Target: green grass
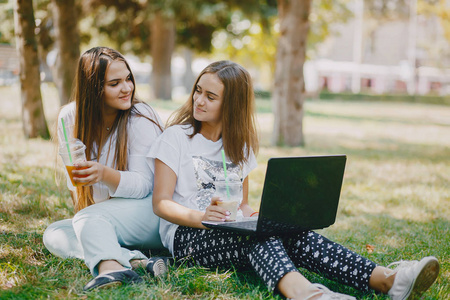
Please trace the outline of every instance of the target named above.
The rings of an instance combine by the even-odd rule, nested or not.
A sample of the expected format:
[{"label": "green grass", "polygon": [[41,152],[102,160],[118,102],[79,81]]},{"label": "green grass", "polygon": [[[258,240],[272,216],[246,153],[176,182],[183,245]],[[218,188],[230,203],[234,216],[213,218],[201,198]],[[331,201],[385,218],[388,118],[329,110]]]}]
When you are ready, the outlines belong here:
[{"label": "green grass", "polygon": [[[270,140],[273,118],[270,112],[270,102],[261,99],[258,103],[258,116],[262,146],[258,158],[259,166],[250,176],[250,204],[256,209],[261,190],[267,159],[273,156],[332,154],[343,153],[349,155],[336,224],[319,232],[382,265],[402,259],[418,259],[427,255],[435,255],[441,261],[441,271],[436,283],[425,295],[424,299],[450,299],[450,106],[396,102],[307,100],[305,107],[304,128],[306,148],[271,147]],[[273,299],[282,298],[272,295],[252,272],[243,273],[199,268],[173,267],[166,278],[154,279],[144,274],[145,284],[83,294],[82,288],[92,277],[82,261],[74,259],[62,260],[50,254],[42,244],[42,235],[46,227],[54,221],[72,217],[73,211],[60,166],[56,162],[56,148],[52,141],[38,139],[26,140],[22,132],[19,87],[0,87],[0,212],[0,299]],[[334,290],[353,295],[360,299],[388,299],[374,293],[365,294],[302,270],[310,280],[324,284]],[[43,85],[42,89],[47,120],[52,132],[58,109],[57,93],[51,85]],[[174,103],[158,101],[150,102],[164,119],[180,104],[178,100]],[[373,245],[375,250],[369,254],[365,244]]]}]

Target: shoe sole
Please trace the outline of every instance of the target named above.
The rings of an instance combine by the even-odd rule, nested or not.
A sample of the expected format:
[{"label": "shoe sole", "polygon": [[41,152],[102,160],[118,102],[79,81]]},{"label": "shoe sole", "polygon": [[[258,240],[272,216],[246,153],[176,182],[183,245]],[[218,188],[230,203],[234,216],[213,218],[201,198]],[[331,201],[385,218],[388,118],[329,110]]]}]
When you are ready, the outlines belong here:
[{"label": "shoe sole", "polygon": [[151,272],[153,276],[157,277],[162,275],[168,272],[168,269],[166,264],[164,260],[163,259],[159,259],[152,264],[151,267],[150,273]]},{"label": "shoe sole", "polygon": [[409,295],[404,300],[419,300],[422,295],[434,282],[438,276],[440,267],[437,259],[429,259],[423,267],[413,284],[412,289]]},{"label": "shoe sole", "polygon": [[113,288],[118,287],[122,285],[122,282],[118,281],[112,281],[114,282],[110,282],[100,285],[87,289],[83,289],[84,292],[90,292],[96,290],[100,290]]}]

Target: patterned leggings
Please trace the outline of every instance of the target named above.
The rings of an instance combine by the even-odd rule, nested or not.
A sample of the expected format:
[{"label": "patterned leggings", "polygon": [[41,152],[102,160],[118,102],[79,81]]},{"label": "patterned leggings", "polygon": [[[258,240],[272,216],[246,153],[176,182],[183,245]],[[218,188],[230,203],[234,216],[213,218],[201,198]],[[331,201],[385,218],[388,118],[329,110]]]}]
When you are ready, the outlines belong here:
[{"label": "patterned leggings", "polygon": [[179,226],[175,234],[174,255],[177,259],[192,259],[195,264],[210,268],[229,268],[233,265],[237,269],[253,269],[261,278],[270,290],[274,290],[279,280],[289,272],[298,272],[297,268],[301,267],[322,275],[328,278],[364,291],[370,290],[368,284],[371,273],[377,264],[336,243],[312,231],[305,232],[288,237],[253,237],[231,232],[219,230],[206,230]]}]

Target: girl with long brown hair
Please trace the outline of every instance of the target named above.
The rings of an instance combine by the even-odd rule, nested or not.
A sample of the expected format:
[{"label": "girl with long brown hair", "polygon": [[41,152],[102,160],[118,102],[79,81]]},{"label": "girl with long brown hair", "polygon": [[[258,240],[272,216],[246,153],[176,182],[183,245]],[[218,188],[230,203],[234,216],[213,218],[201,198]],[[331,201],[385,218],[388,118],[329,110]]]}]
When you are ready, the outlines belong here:
[{"label": "girl with long brown hair", "polygon": [[162,248],[158,230],[159,218],[152,213],[152,205],[153,173],[147,165],[145,156],[154,140],[162,133],[161,122],[156,112],[148,105],[135,99],[135,80],[127,61],[118,51],[105,47],[95,47],[85,52],[79,60],[72,102],[62,108],[58,117],[58,138],[61,146],[65,142],[64,126],[69,137],[81,140],[86,146],[86,161],[74,163],[76,169],[72,171],[74,186],[68,178],[67,183],[74,200],[76,215],[71,219],[55,222],[46,229],[43,239],[45,245],[50,252],[63,258],[72,257],[84,259],[95,278],[84,287],[85,290],[131,282],[139,282],[143,280],[131,269],[141,264],[157,276],[166,271],[164,258],[148,258],[138,249]]},{"label": "girl with long brown hair", "polygon": [[[202,71],[196,81],[189,99],[175,115],[169,127],[154,142],[148,155],[149,163],[155,174],[155,185],[153,197],[153,211],[161,217],[160,230],[162,241],[176,259],[183,260],[187,263],[215,269],[220,268],[234,268],[238,270],[254,270],[270,290],[277,290],[287,298],[302,299],[356,299],[350,296],[333,292],[323,285],[310,283],[297,269],[302,267],[363,291],[372,289],[389,294],[394,300],[416,299],[433,283],[439,273],[439,263],[435,257],[427,257],[419,261],[399,263],[399,268],[395,270],[379,266],[369,260],[313,231],[306,231],[288,236],[247,236],[239,233],[217,229],[207,229],[201,221],[224,222],[230,220],[230,210],[220,205],[223,200],[212,197],[217,187],[216,182],[226,172],[242,183],[243,195],[239,208],[241,216],[248,217],[258,215],[248,204],[248,173],[257,166],[254,153],[259,149],[255,126],[253,86],[249,73],[238,64],[228,61],[220,61],[211,64]],[[225,157],[223,162],[222,149]]]}]

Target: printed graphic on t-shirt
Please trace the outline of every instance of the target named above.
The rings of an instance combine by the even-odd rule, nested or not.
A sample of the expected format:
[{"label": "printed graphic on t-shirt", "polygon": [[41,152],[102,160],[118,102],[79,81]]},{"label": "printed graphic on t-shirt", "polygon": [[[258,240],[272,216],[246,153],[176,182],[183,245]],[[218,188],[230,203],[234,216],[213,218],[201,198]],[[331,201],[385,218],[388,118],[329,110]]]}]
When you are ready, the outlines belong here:
[{"label": "printed graphic on t-shirt", "polygon": [[[208,159],[201,156],[193,156],[193,161],[197,185],[197,192],[196,201],[199,211],[205,211],[208,206],[215,191],[215,187],[213,183],[216,180],[225,180],[224,175],[223,162]],[[227,173],[228,179],[233,180],[238,180],[242,181],[242,169],[240,166],[233,163],[226,163]]]}]

